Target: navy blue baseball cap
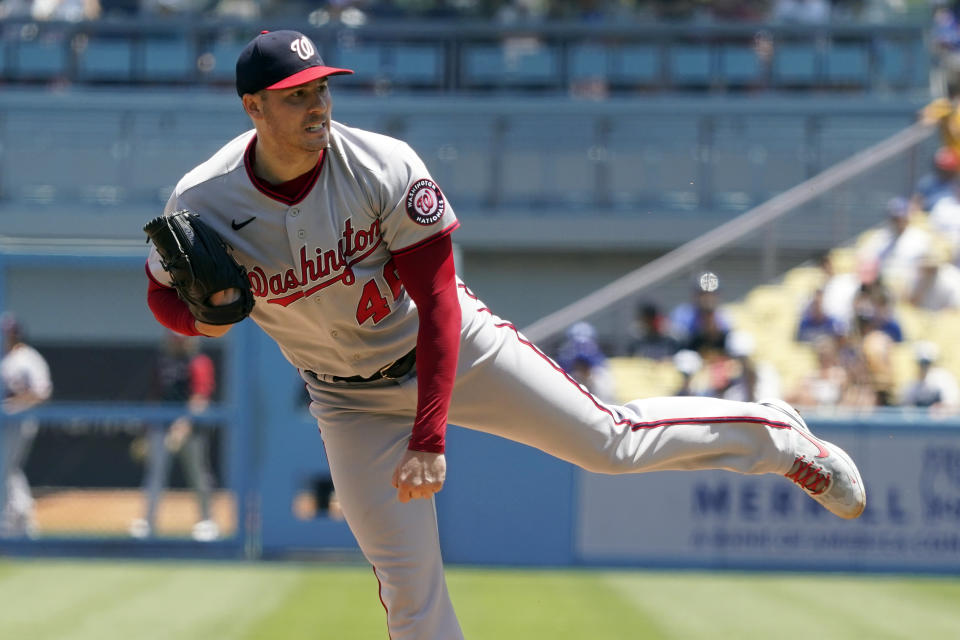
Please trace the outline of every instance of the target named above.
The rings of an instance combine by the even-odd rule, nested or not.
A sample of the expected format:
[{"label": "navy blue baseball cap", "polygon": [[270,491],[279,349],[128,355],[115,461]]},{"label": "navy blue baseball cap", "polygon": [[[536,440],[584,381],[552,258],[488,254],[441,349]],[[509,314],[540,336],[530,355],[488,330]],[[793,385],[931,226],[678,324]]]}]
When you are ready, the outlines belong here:
[{"label": "navy blue baseball cap", "polygon": [[264,89],[282,89],[300,85],[321,78],[333,75],[353,74],[353,70],[330,67],[325,65],[312,41],[302,33],[290,30],[264,31],[245,46],[238,58],[236,65],[236,84],[238,95],[257,92]]}]

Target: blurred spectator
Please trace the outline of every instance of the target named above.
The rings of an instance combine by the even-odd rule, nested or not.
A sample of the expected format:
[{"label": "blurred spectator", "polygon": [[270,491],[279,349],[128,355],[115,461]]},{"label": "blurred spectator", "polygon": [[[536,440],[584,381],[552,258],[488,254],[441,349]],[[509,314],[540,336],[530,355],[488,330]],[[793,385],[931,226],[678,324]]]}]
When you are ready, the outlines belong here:
[{"label": "blurred spectator", "polygon": [[934,155],[931,172],[925,175],[917,182],[911,202],[914,208],[929,214],[941,198],[952,195],[960,166],[960,154],[948,147],[939,147]]},{"label": "blurred spectator", "polygon": [[677,341],[666,331],[667,320],[655,304],[648,302],[637,306],[633,325],[630,330],[633,337],[628,346],[628,355],[635,357],[663,360],[672,356],[679,349]]},{"label": "blurred spectator", "polygon": [[960,85],[957,80],[960,76],[960,24],[953,8],[941,2],[939,6],[934,8],[932,25],[930,34],[931,44],[935,60],[935,80],[932,89],[935,95],[944,96],[955,96]]},{"label": "blurred spectator", "polygon": [[812,344],[816,358],[816,366],[814,370],[800,379],[795,388],[791,390],[786,399],[791,404],[802,407],[825,409],[838,407],[844,402],[849,384],[849,377],[839,358],[837,338],[823,334],[815,338]]},{"label": "blurred spectator", "polygon": [[706,359],[711,352],[724,352],[727,333],[731,330],[732,324],[726,312],[719,307],[718,288],[715,282],[710,286],[704,287],[706,274],[695,280],[692,287],[692,302],[680,304],[672,310],[669,317],[670,323],[670,332],[681,348],[694,350]]},{"label": "blurred spectator", "polygon": [[687,21],[695,19],[702,14],[703,7],[701,3],[696,0],[654,0],[654,9],[658,19],[666,21]]},{"label": "blurred spectator", "polygon": [[0,19],[9,18],[23,18],[32,16],[33,0],[4,0],[0,2]]},{"label": "blurred spectator", "polygon": [[681,381],[680,386],[670,395],[679,396],[696,396],[701,394],[694,389],[693,382],[695,376],[701,369],[703,362],[699,354],[695,351],[683,349],[676,352],[673,357],[673,363],[676,369],[681,374]]},{"label": "blurred spectator", "polygon": [[960,249],[960,182],[955,181],[951,186],[950,192],[939,199],[931,209],[928,217],[932,231],[937,234],[938,239],[946,241],[950,249],[950,260],[956,260]]},{"label": "blurred spectator", "polygon": [[907,10],[907,6],[904,0],[831,0],[831,20],[835,22],[840,21],[887,22],[898,19],[902,19]]},{"label": "blurred spectator", "polygon": [[771,20],[785,22],[805,24],[822,24],[828,22],[830,18],[830,3],[826,0],[776,0],[771,15]]},{"label": "blurred spectator", "polygon": [[870,291],[869,298],[873,315],[873,327],[886,334],[895,342],[899,343],[904,340],[903,331],[900,322],[896,317],[890,292],[885,287],[877,286]]},{"label": "blurred spectator", "polygon": [[564,341],[557,349],[557,363],[572,377],[598,398],[604,401],[614,401],[614,381],[605,355],[599,345],[594,327],[586,322],[578,322],[567,330]]},{"label": "blurred spectator", "polygon": [[919,308],[931,311],[937,311],[960,308],[960,269],[946,260],[945,252],[939,252],[932,248],[922,257],[916,274],[906,287],[905,296],[909,303]]},{"label": "blurred spectator", "polygon": [[960,411],[960,387],[954,375],[946,369],[936,366],[940,351],[935,343],[921,341],[914,344],[914,352],[917,369],[916,378],[910,382],[904,390],[901,401],[902,406],[928,408],[931,413],[938,416],[953,414]]},{"label": "blurred spectator", "polygon": [[779,374],[774,366],[766,362],[759,362],[754,359],[755,343],[753,336],[746,332],[737,330],[729,332],[726,344],[726,349],[733,367],[727,386],[718,396],[726,399],[748,402],[771,398],[780,398],[781,394]]},{"label": "blurred spectator", "polygon": [[741,22],[756,22],[765,21],[770,14],[769,0],[713,0],[707,4],[712,18],[718,21]]},{"label": "blurred spectator", "polygon": [[140,12],[140,5],[142,0],[100,0],[101,12],[101,18],[107,19],[112,18],[129,18],[137,16]]},{"label": "blurred spectator", "polygon": [[539,21],[544,19],[552,6],[546,2],[535,0],[506,0],[498,5],[493,17],[495,21],[501,24],[508,25],[533,21]]},{"label": "blurred spectator", "polygon": [[715,310],[703,312],[698,324],[686,346],[707,357],[713,354],[723,353],[729,331],[729,323]]},{"label": "blurred spectator", "polygon": [[823,273],[823,282],[822,307],[825,314],[837,319],[846,327],[852,319],[853,311],[853,301],[863,285],[873,282],[876,278],[876,268],[874,263],[861,260],[855,272],[839,272],[835,270],[833,259],[828,251],[818,259],[818,265]]},{"label": "blurred spectator", "polygon": [[871,283],[862,285],[855,296],[853,304],[854,312],[853,325],[846,326],[846,333],[857,330],[856,323],[860,322],[860,328],[866,328],[882,332],[895,342],[901,342],[903,338],[902,328],[895,316],[891,303],[891,295],[889,291],[879,279]]},{"label": "blurred spectator", "polygon": [[771,78],[775,49],[775,44],[772,33],[767,30],[760,30],[754,34],[752,50],[757,60],[757,83],[755,88],[760,89],[764,88],[768,86]]},{"label": "blurred spectator", "polygon": [[38,422],[32,418],[16,418],[17,414],[48,400],[52,392],[52,384],[48,364],[41,354],[27,343],[25,333],[19,321],[10,313],[5,313],[0,318],[3,342],[3,356],[0,360],[0,380],[3,390],[3,410],[7,417],[0,422],[0,432],[4,474],[0,481],[0,537],[31,535],[35,532],[34,501],[28,481],[23,468],[38,429]]},{"label": "blurred spectator", "polygon": [[260,17],[260,3],[256,0],[220,0],[215,3],[211,13],[219,17],[225,17],[236,18],[244,20],[251,20]]},{"label": "blurred spectator", "polygon": [[823,304],[824,292],[824,287],[819,287],[815,292],[803,310],[795,336],[796,341],[812,343],[818,336],[825,335],[836,337],[842,335],[845,330],[844,322],[825,312]]},{"label": "blurred spectator", "polygon": [[192,530],[192,537],[199,541],[212,541],[219,537],[219,528],[211,514],[213,478],[208,459],[208,434],[206,428],[196,428],[192,417],[207,410],[215,389],[215,371],[212,359],[199,351],[198,339],[169,332],[153,371],[153,388],[151,394],[153,400],[184,403],[187,413],[173,421],[166,429],[149,429],[145,486],[147,500],[145,518],[132,521],[129,534],[137,538],[149,537],[155,534],[157,512],[162,493],[167,484],[172,454],[179,454],[185,475],[195,491],[199,509],[199,518]]},{"label": "blurred spectator", "polygon": [[73,22],[99,19],[101,11],[99,0],[34,0],[32,14],[35,19],[40,20],[69,21]]},{"label": "blurred spectator", "polygon": [[[957,109],[956,98],[941,97],[933,100],[920,111],[920,121],[929,124],[936,124],[939,130],[941,145],[947,147],[960,155],[960,110]],[[950,90],[956,93],[959,87],[954,87]]]},{"label": "blurred spectator", "polygon": [[882,323],[869,297],[860,297],[855,308],[854,321],[847,333],[842,339],[840,356],[851,383],[848,396],[845,403],[850,406],[865,408],[876,406],[889,406],[893,399],[893,386],[894,380],[892,361],[893,338],[881,328]]},{"label": "blurred spectator", "polygon": [[201,14],[211,9],[217,4],[216,0],[140,0],[140,12],[145,15],[164,16],[191,15]]},{"label": "blurred spectator", "polygon": [[907,199],[896,197],[889,200],[886,207],[887,219],[886,226],[869,234],[860,249],[859,256],[860,260],[872,261],[876,263],[880,276],[886,284],[896,291],[902,291],[905,285],[915,273],[920,257],[927,251],[932,241],[930,234],[916,225],[910,225],[910,207]]}]

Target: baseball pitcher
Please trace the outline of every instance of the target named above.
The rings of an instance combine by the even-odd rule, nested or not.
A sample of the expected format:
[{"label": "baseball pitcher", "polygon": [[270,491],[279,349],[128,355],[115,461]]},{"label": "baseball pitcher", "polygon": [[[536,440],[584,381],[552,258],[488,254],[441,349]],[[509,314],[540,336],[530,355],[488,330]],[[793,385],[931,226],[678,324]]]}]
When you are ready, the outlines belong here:
[{"label": "baseball pitcher", "polygon": [[240,54],[236,67],[236,89],[253,125],[180,180],[162,216],[145,227],[153,243],[147,262],[149,306],[161,324],[186,335],[221,336],[247,315],[275,340],[306,383],[345,518],[379,579],[392,640],[450,640],[463,637],[445,586],[433,497],[446,480],[445,435],[448,422],[530,445],[596,473],[626,473],[689,469],[724,469],[741,473],[784,475],[830,511],[843,518],[858,518],[865,506],[865,489],[855,464],[839,447],[815,438],[795,410],[782,402],[744,403],[705,398],[652,398],[615,406],[592,396],[506,320],[493,313],[455,274],[450,235],[459,226],[454,208],[415,152],[402,141],[335,122],[328,78],[352,71],[325,66],[309,38],[295,31],[261,32]]}]

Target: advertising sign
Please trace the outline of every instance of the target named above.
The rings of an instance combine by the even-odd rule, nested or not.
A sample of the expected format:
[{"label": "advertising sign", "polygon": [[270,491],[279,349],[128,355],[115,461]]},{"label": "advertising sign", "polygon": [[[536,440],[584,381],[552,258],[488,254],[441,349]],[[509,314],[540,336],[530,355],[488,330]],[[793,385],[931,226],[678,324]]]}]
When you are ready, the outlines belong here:
[{"label": "advertising sign", "polygon": [[786,479],[775,475],[749,476],[724,471],[660,472],[628,476],[604,476],[580,472],[578,479],[578,503],[575,545],[577,560],[584,563],[627,563],[669,566],[758,567],[793,569],[960,571],[960,430],[921,428],[911,425],[898,429],[843,430],[821,434],[849,451],[859,465],[867,490],[867,509],[859,519],[848,521],[833,516]]}]

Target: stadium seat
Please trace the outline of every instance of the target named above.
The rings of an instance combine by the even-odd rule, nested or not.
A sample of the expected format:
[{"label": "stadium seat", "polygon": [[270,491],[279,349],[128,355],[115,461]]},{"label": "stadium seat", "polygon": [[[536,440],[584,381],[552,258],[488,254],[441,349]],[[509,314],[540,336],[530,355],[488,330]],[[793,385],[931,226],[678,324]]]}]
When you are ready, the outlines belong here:
[{"label": "stadium seat", "polygon": [[726,45],[720,49],[720,68],[717,83],[724,87],[737,88],[742,88],[757,84],[763,79],[761,75],[763,71],[756,54],[751,46]]},{"label": "stadium seat", "polygon": [[557,50],[533,40],[524,40],[508,41],[498,45],[475,45],[465,48],[463,61],[464,83],[468,88],[538,88],[559,87],[560,83]]},{"label": "stadium seat", "polygon": [[712,83],[711,52],[708,45],[687,45],[675,44],[670,49],[670,56],[669,60],[671,76],[670,80],[671,86],[678,89],[703,88],[709,87]]},{"label": "stadium seat", "polygon": [[196,62],[192,47],[183,36],[179,37],[159,38],[148,38],[143,42],[144,77],[160,81],[176,79],[181,80],[191,77],[196,67]]},{"label": "stadium seat", "polygon": [[611,85],[632,88],[649,87],[660,84],[661,79],[661,59],[660,50],[652,45],[631,45],[614,49],[610,79]]},{"label": "stadium seat", "polygon": [[18,78],[37,79],[53,79],[64,75],[66,67],[66,51],[68,44],[65,40],[65,34],[46,34],[32,40],[19,42],[16,68],[13,75]]},{"label": "stadium seat", "polygon": [[360,83],[367,83],[381,75],[384,69],[383,59],[384,55],[381,46],[375,43],[365,43],[341,48],[338,52],[338,58],[344,66],[351,69],[356,73],[352,76],[347,76],[337,79],[345,84]]},{"label": "stadium seat", "polygon": [[207,67],[205,61],[201,63],[201,68],[205,71],[208,78],[216,82],[233,85],[235,78],[235,70],[237,58],[247,42],[245,38],[238,38],[228,36],[219,38],[201,55],[208,54],[212,57],[211,62],[213,66]]},{"label": "stadium seat", "polygon": [[393,48],[388,57],[391,77],[402,84],[422,84],[432,86],[438,86],[442,83],[444,70],[442,52],[435,46],[401,45]]},{"label": "stadium seat", "polygon": [[614,380],[615,401],[623,403],[640,398],[669,396],[680,386],[681,376],[670,360],[656,361],[644,358],[622,357],[615,357],[608,360],[611,373]]},{"label": "stadium seat", "polygon": [[814,291],[824,283],[824,275],[821,269],[811,266],[801,266],[790,270],[784,277],[783,283],[786,288],[797,295],[804,296],[808,296],[812,295]]},{"label": "stadium seat", "polygon": [[610,75],[610,50],[606,47],[594,44],[577,44],[572,47],[570,53],[570,75],[572,81],[601,77],[606,77]]},{"label": "stadium seat", "polygon": [[812,87],[817,81],[816,52],[812,44],[804,44],[784,43],[776,46],[773,61],[773,79],[776,86],[787,87]]},{"label": "stadium seat", "polygon": [[826,70],[826,81],[832,86],[840,86],[866,89],[871,85],[869,52],[864,44],[845,44],[836,42],[827,47],[825,60]]},{"label": "stadium seat", "polygon": [[78,57],[78,77],[84,80],[99,81],[128,81],[131,76],[131,44],[129,40],[123,39],[96,39],[90,39]]}]

